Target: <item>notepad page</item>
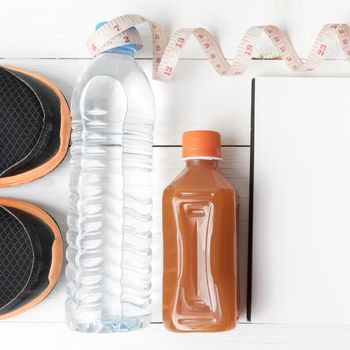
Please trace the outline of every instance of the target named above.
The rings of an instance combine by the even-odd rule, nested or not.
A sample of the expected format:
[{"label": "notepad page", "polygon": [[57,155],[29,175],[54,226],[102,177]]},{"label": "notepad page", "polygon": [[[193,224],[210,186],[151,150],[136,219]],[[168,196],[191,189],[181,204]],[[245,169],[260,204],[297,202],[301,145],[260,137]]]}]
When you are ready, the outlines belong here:
[{"label": "notepad page", "polygon": [[251,207],[253,214],[251,322],[268,323],[350,323],[350,78],[256,78],[255,83],[252,148],[254,181],[251,185],[253,192]]}]

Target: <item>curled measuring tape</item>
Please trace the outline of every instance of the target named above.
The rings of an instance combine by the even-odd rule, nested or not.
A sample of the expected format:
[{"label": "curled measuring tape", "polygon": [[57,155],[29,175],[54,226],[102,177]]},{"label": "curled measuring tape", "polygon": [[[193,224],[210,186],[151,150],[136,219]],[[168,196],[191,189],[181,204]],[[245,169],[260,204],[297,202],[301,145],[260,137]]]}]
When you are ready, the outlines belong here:
[{"label": "curled measuring tape", "polygon": [[136,44],[138,48],[142,47],[142,41],[135,26],[144,23],[148,23],[152,32],[153,46],[153,79],[167,80],[171,78],[182,51],[188,41],[192,35],[197,39],[216,72],[221,75],[240,75],[245,71],[252,56],[257,43],[262,33],[266,34],[277,49],[281,57],[291,70],[299,72],[313,70],[317,67],[325,55],[328,48],[337,35],[347,59],[350,60],[350,27],[346,24],[327,24],[323,26],[315,41],[311,52],[306,60],[301,59],[284,33],[275,25],[257,26],[249,28],[245,34],[239,46],[236,56],[231,64],[226,60],[220,48],[211,34],[205,28],[183,28],[176,31],[167,42],[163,28],[157,23],[149,20],[139,15],[132,14],[119,17],[111,20],[96,31],[88,42],[89,51],[93,56],[111,48],[127,44]]}]

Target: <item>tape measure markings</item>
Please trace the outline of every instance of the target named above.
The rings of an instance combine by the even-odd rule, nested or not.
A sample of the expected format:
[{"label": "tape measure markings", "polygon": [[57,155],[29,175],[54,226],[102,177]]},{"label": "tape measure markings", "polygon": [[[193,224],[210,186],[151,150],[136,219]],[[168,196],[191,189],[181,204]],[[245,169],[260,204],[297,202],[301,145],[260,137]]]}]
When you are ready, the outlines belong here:
[{"label": "tape measure markings", "polygon": [[307,71],[316,69],[325,55],[336,35],[347,59],[350,60],[350,27],[346,24],[327,24],[323,26],[316,39],[309,55],[304,61],[300,58],[288,38],[277,26],[271,25],[250,27],[245,33],[238,48],[237,53],[231,64],[226,59],[221,49],[212,35],[204,28],[183,28],[176,31],[167,42],[164,29],[157,23],[139,15],[131,14],[115,18],[99,28],[88,41],[88,49],[93,56],[109,49],[127,44],[135,44],[139,49],[143,46],[142,41],[136,26],[145,23],[149,25],[152,34],[153,52],[153,79],[168,80],[173,76],[175,68],[183,50],[192,35],[196,38],[214,69],[219,75],[241,75],[247,68],[261,35],[265,33],[276,48],[283,59],[291,70],[299,72]]}]

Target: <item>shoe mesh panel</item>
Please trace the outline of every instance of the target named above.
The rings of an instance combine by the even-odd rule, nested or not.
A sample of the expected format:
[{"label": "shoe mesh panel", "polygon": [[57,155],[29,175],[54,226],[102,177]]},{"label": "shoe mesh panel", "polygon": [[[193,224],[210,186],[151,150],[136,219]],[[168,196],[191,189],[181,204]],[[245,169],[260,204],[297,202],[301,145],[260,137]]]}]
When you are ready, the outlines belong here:
[{"label": "shoe mesh panel", "polygon": [[25,229],[17,218],[8,212],[7,210],[0,206],[0,310],[14,299],[25,288],[31,277],[34,259],[34,253],[31,241]]},{"label": "shoe mesh panel", "polygon": [[44,123],[44,116],[42,108],[38,99],[32,90],[26,84],[3,68],[0,68],[0,163],[0,176],[4,174],[6,170],[15,168],[30,160],[30,155],[39,139],[43,129]]}]

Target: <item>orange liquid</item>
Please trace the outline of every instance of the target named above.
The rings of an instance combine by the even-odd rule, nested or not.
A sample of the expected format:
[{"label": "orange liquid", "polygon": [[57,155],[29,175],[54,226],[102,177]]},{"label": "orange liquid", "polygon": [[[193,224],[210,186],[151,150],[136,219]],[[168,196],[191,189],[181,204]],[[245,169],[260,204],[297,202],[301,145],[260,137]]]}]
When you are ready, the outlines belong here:
[{"label": "orange liquid", "polygon": [[217,160],[197,160],[187,160],[187,166],[183,171],[165,190],[163,196],[163,235],[164,253],[163,292],[163,318],[164,324],[169,330],[181,332],[196,331],[214,332],[228,330],[235,327],[238,316],[238,277],[237,254],[237,216],[238,198],[234,188],[217,167]]}]

